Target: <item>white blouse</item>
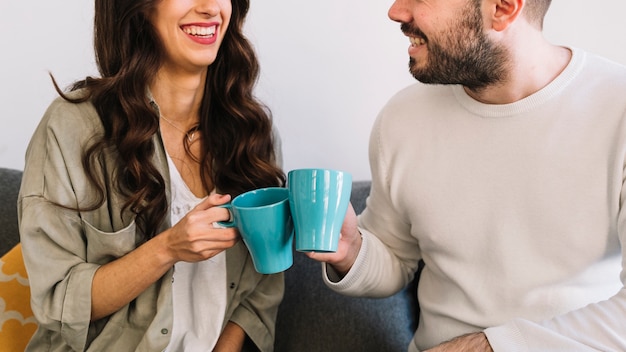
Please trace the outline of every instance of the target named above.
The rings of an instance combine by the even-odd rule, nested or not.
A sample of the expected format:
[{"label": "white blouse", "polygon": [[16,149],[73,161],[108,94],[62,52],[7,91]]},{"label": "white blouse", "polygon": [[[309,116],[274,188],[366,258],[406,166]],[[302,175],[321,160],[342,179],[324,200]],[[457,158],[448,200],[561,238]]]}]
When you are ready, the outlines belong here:
[{"label": "white blouse", "polygon": [[[225,252],[221,253],[207,260],[197,263],[179,262],[175,264],[172,289],[173,305],[173,328],[171,339],[166,351],[170,352],[179,351],[192,352],[196,351],[201,352],[211,351],[215,345],[221,332],[225,314],[227,298],[226,293],[226,261]],[[170,173],[172,198],[171,203],[171,224],[175,224],[181,219],[202,200],[194,195],[185,183],[168,154],[168,162]]]}]

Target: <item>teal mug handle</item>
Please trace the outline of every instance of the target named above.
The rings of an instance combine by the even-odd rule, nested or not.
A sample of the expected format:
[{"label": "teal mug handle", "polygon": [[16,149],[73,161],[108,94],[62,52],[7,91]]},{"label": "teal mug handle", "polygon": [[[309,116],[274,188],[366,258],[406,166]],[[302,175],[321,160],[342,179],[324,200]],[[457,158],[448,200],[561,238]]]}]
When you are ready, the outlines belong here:
[{"label": "teal mug handle", "polygon": [[232,211],[232,206],[231,202],[226,204],[220,205],[218,207],[226,208],[229,211],[230,215],[230,221],[220,221],[216,222],[216,224],[222,227],[227,228],[231,228],[236,227],[236,225]]}]

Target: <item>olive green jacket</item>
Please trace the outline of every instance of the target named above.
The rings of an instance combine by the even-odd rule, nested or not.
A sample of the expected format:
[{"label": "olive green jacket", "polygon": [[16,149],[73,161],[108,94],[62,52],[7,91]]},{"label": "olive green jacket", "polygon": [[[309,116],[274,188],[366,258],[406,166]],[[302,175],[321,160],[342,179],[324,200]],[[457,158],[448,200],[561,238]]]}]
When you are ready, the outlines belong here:
[{"label": "olive green jacket", "polygon": [[[132,251],[143,243],[142,236],[136,228],[133,213],[121,210],[124,200],[115,191],[105,194],[105,204],[93,211],[74,211],[52,204],[57,203],[80,209],[93,202],[93,188],[86,178],[81,161],[82,154],[94,136],[103,134],[103,128],[94,106],[89,102],[74,104],[58,98],[49,107],[33,136],[28,148],[18,206],[22,246],[31,287],[31,304],[39,326],[26,351],[162,351],[168,344],[172,327],[172,269],[129,304],[109,317],[90,323],[92,278],[99,266],[112,261]],[[284,278],[282,274],[264,275],[256,273],[245,244],[241,241],[226,252],[227,270],[227,307],[224,325],[230,320],[241,326],[261,351],[272,351],[277,310],[284,292]],[[169,201],[169,175],[165,151],[159,134],[153,137],[155,150],[153,162],[166,180]],[[113,168],[115,164],[115,151],[109,150],[103,155],[99,172],[107,190],[113,189]],[[158,232],[171,226],[169,216]],[[277,159],[281,162],[279,141],[277,143]]]}]

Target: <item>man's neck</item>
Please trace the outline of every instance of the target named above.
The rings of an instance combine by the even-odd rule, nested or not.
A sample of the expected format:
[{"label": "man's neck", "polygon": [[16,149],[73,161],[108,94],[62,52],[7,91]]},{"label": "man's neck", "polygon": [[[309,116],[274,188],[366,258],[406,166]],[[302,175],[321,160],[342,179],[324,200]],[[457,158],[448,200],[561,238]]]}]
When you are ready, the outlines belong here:
[{"label": "man's neck", "polygon": [[509,48],[511,53],[508,73],[504,81],[484,88],[480,90],[472,90],[465,88],[466,93],[476,100],[488,104],[510,104],[525,98],[539,91],[553,81],[569,64],[572,54],[570,49],[553,45],[542,40],[539,45],[519,45],[514,48]]}]

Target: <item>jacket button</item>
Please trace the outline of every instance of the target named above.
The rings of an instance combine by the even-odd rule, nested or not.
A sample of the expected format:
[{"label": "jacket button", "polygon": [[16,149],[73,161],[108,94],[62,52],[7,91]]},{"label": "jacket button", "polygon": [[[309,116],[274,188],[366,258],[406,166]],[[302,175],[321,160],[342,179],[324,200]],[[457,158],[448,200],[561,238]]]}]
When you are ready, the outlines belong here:
[{"label": "jacket button", "polygon": [[230,287],[230,289],[234,289],[236,286],[237,285],[233,282],[231,282]]},{"label": "jacket button", "polygon": [[164,329],[166,328],[162,329],[161,328],[161,333],[164,335],[168,334],[169,330],[168,332],[168,329]]}]

